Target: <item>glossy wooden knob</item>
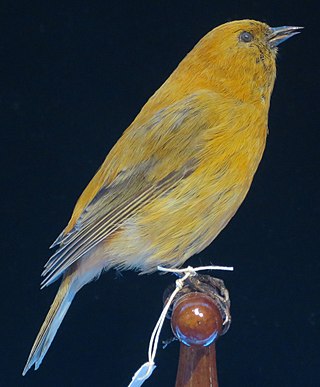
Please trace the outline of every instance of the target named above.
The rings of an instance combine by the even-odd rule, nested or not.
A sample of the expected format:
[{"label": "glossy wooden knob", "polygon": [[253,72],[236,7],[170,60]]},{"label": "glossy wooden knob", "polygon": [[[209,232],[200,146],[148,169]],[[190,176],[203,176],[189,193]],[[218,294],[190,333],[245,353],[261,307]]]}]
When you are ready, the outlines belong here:
[{"label": "glossy wooden knob", "polygon": [[222,319],[221,314],[213,299],[205,294],[197,292],[193,292],[184,295],[179,299],[176,302],[173,308],[171,323],[173,332],[179,341],[188,346],[207,346],[214,342],[221,332],[222,328]]}]

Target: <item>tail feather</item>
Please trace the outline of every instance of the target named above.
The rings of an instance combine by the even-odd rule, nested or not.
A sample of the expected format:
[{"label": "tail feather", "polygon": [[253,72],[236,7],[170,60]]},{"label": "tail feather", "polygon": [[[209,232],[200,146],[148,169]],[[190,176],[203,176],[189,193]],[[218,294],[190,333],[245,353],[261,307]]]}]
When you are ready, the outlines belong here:
[{"label": "tail feather", "polygon": [[30,368],[34,365],[36,370],[38,369],[55,336],[58,329],[64,317],[67,312],[76,293],[76,292],[72,284],[71,276],[66,276],[63,280],[42,326],[37,336],[22,374],[25,375]]}]

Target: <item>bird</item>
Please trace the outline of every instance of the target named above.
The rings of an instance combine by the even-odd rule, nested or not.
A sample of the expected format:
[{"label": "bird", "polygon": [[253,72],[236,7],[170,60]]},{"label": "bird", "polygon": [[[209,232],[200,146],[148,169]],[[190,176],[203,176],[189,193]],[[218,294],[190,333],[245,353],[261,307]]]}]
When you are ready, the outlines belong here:
[{"label": "bird", "polygon": [[268,116],[271,96],[276,76],[276,60],[279,44],[299,33],[302,27],[291,26],[271,27],[263,22],[247,19],[233,21],[220,25],[206,34],[185,57],[164,83],[150,98],[108,154],[100,168],[80,196],[67,226],[52,245],[56,250],[44,267],[42,289],[62,277],[60,286],[46,318],[36,338],[23,371],[24,376],[32,366],[38,369],[54,338],[58,329],[76,294],[84,285],[99,277],[102,272],[113,268],[119,270],[134,270],[142,274],[155,272],[159,265],[170,268],[180,267],[187,259],[201,251],[212,242],[234,215],[246,196],[264,152],[268,130]]}]

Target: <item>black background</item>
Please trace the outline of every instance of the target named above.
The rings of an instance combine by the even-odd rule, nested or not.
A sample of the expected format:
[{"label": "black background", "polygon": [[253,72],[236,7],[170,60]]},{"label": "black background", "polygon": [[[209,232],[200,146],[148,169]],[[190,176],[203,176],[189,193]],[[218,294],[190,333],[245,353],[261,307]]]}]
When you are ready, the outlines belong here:
[{"label": "black background", "polygon": [[[39,370],[22,378],[21,373],[31,346],[57,289],[57,284],[39,292],[40,272],[49,255],[47,248],[66,224],[75,201],[121,133],[130,123],[151,94],[160,86],[184,56],[203,35],[215,26],[232,19],[251,18],[267,22],[271,25],[305,25],[303,33],[281,46],[278,61],[278,75],[271,106],[267,149],[249,195],[231,223],[209,248],[189,261],[193,265],[214,263],[235,266],[234,273],[218,273],[225,281],[231,293],[233,322],[230,331],[217,343],[220,386],[317,386],[320,363],[319,344],[319,252],[318,243],[319,193],[319,29],[317,1],[282,2],[278,1],[171,1],[122,1],[111,3],[107,1],[50,2],[14,2],[1,4],[1,75],[0,98],[1,120],[1,236],[1,309],[0,386],[126,386],[137,368],[146,360],[149,336],[161,310],[163,290],[175,279],[171,276],[140,276],[126,271],[121,277],[112,271],[88,286],[77,296]],[[174,386],[179,347],[176,342],[165,350],[159,349],[156,360],[158,367],[145,386]],[[171,335],[167,325],[162,334],[164,340]]]}]

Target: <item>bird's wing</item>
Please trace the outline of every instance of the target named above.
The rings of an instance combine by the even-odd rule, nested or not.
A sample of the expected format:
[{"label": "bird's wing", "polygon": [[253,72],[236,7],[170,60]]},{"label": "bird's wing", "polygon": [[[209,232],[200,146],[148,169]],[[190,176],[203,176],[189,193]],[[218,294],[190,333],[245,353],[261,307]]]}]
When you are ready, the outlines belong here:
[{"label": "bird's wing", "polygon": [[[72,264],[81,258],[91,249],[120,228],[124,222],[139,212],[142,207],[176,187],[180,181],[191,174],[197,168],[199,147],[201,149],[202,135],[206,128],[206,106],[209,105],[208,96],[198,93],[165,108],[153,115],[151,119],[142,125],[129,128],[123,135],[111,151],[97,175],[103,171],[108,171],[100,188],[89,203],[85,205],[73,228],[68,232],[61,235],[58,241],[60,247],[46,264],[42,275],[45,277],[41,284],[42,288],[52,283]],[[94,178],[84,192],[84,197],[91,190],[90,185],[97,184]],[[115,176],[110,178],[111,173]]]}]

